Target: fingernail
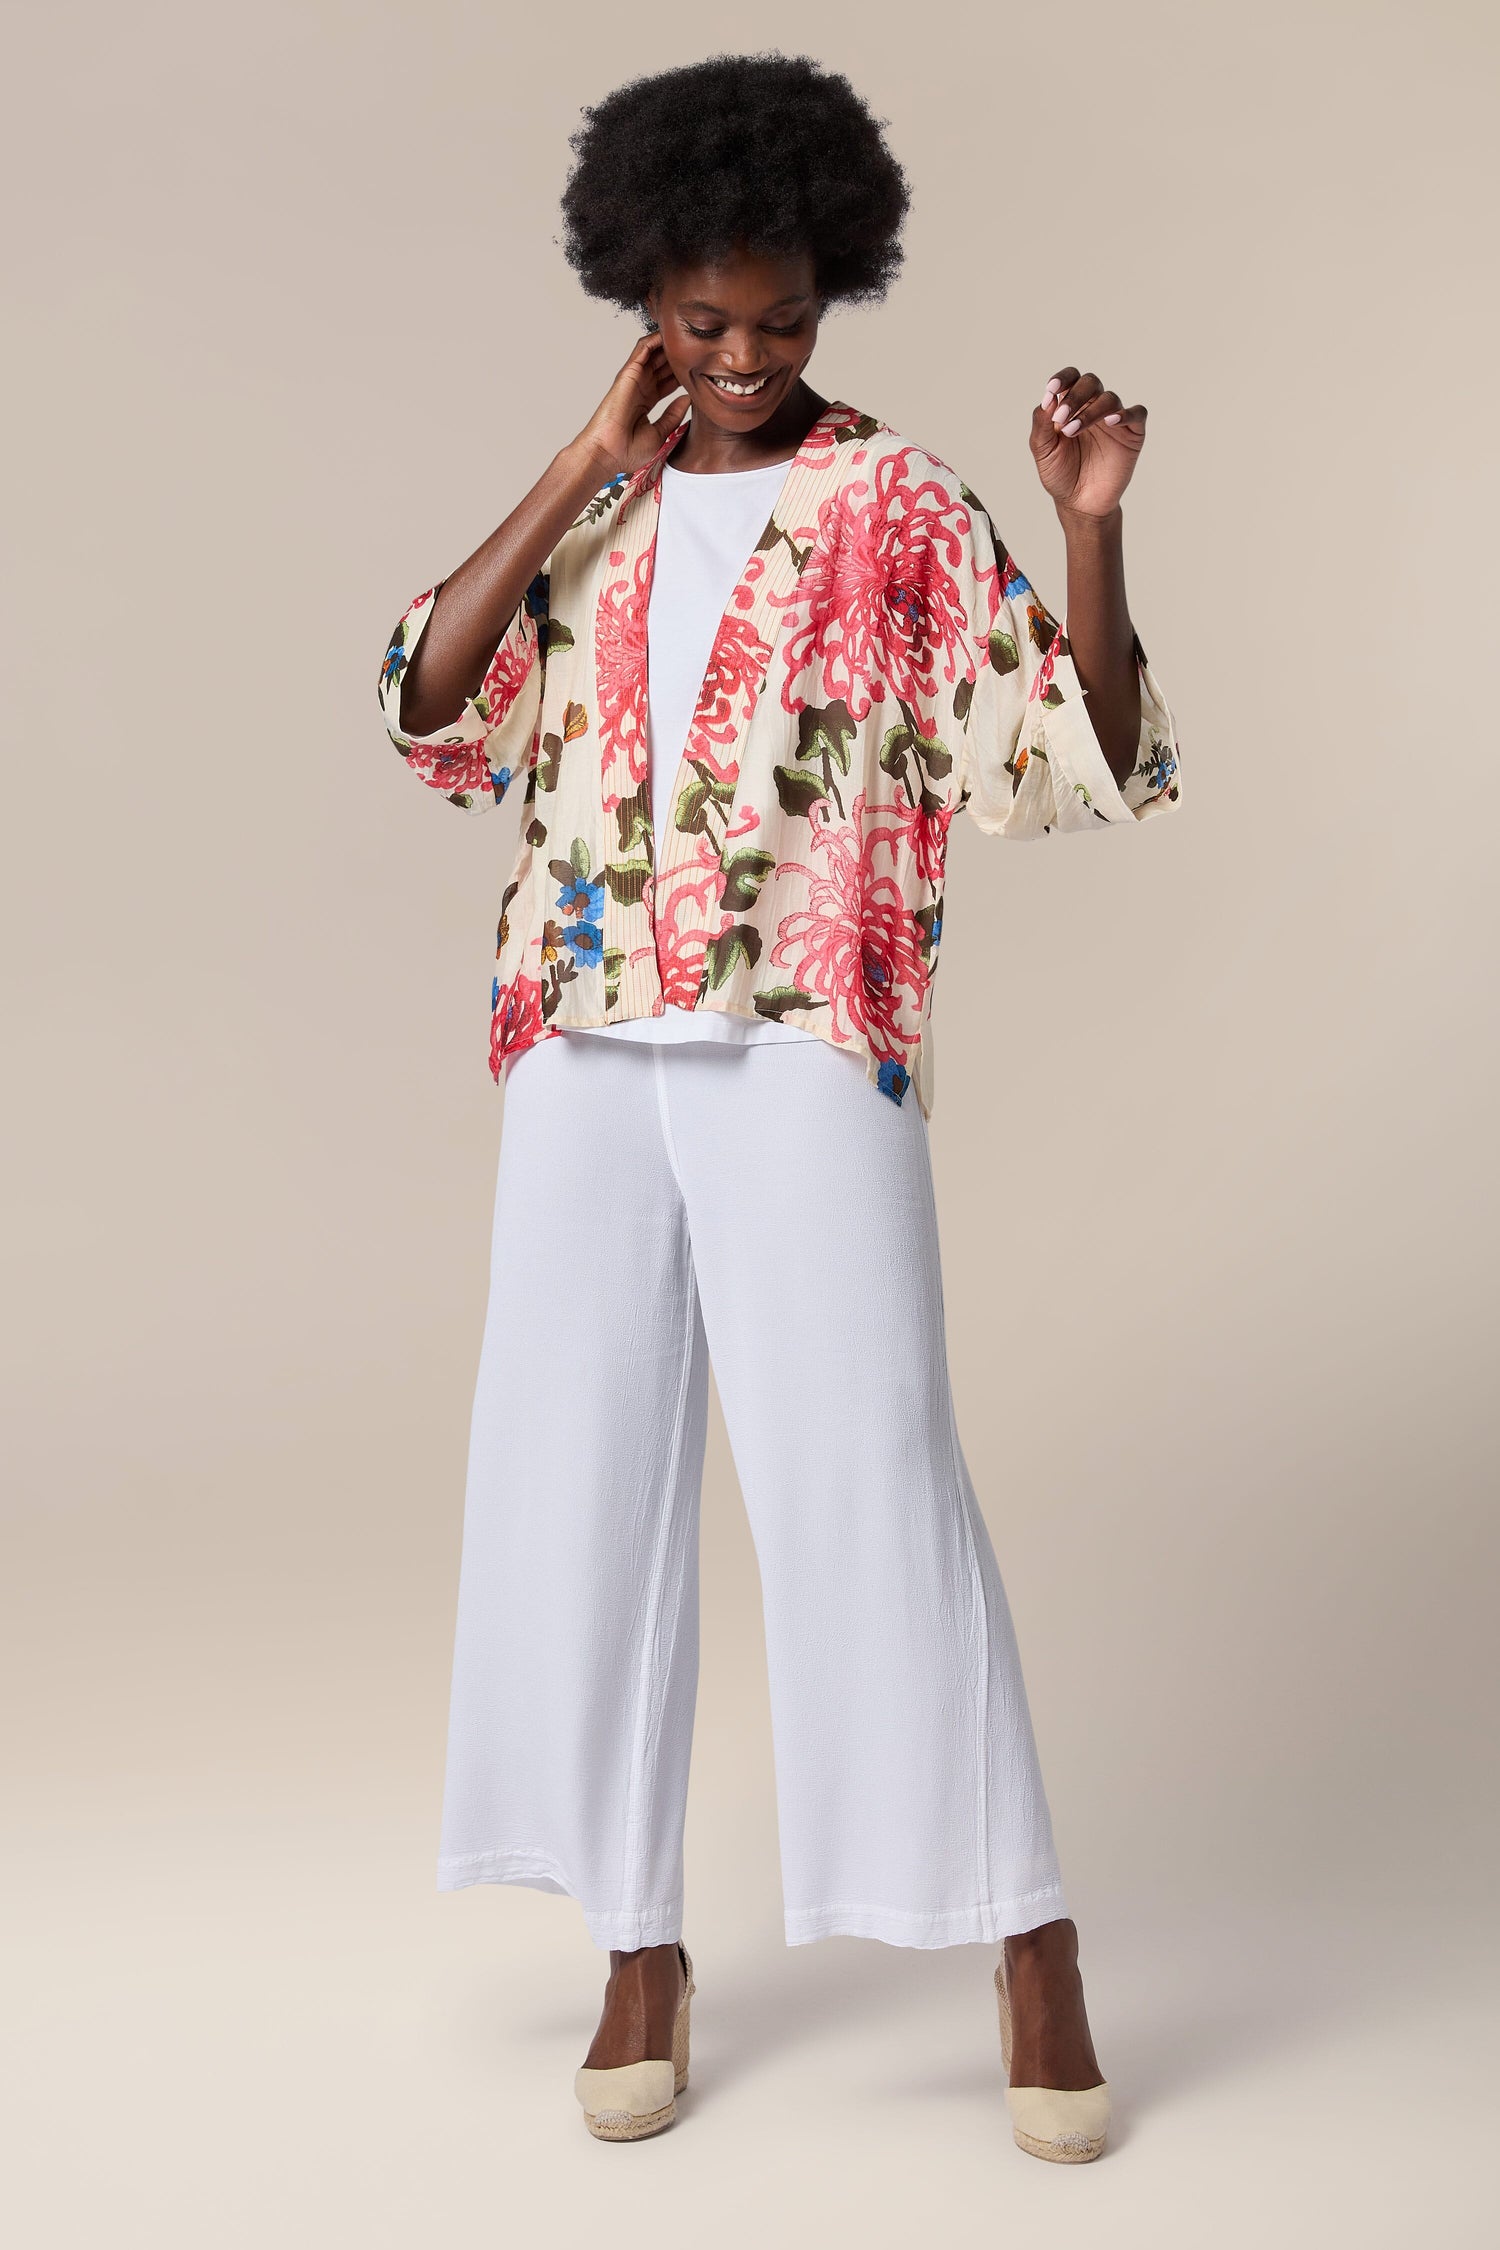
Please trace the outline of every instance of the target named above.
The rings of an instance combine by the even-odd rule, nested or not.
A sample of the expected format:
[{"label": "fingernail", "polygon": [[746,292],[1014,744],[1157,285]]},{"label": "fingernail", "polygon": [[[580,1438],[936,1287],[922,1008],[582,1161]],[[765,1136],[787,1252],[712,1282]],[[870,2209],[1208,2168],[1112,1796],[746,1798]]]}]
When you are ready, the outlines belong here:
[{"label": "fingernail", "polygon": [[1103,418],[1106,425],[1118,424],[1123,418],[1120,413],[1112,413]]},{"label": "fingernail", "polygon": [[1062,434],[1071,436],[1077,432],[1081,426],[1081,422],[1077,417],[1064,424]]},{"label": "fingernail", "polygon": [[1054,426],[1062,424],[1068,417],[1071,411],[1065,404],[1058,407],[1052,418]]},{"label": "fingernail", "polygon": [[1061,385],[1057,377],[1049,380],[1045,390],[1043,404],[1047,398],[1060,391]]}]

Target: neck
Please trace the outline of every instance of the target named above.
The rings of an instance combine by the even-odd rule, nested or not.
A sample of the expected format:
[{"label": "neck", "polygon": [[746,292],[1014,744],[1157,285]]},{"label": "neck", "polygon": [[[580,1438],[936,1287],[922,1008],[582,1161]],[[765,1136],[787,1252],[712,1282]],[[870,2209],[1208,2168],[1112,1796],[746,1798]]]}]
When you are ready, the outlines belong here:
[{"label": "neck", "polygon": [[727,429],[699,418],[696,408],[691,412],[683,435],[669,456],[674,468],[696,474],[731,472],[770,465],[791,458],[800,448],[807,434],[829,403],[801,380],[765,424],[749,432]]}]

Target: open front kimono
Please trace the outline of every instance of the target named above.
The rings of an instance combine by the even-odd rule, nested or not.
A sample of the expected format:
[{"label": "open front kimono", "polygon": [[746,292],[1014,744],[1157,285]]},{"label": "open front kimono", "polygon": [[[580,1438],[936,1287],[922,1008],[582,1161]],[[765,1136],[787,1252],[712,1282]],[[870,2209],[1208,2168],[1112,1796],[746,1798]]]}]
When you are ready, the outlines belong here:
[{"label": "open front kimono", "polygon": [[642,470],[606,485],[568,530],[530,586],[460,722],[432,736],[401,728],[401,681],[438,589],[417,596],[393,632],[379,686],[386,726],[411,770],[466,811],[487,811],[524,775],[519,850],[502,898],[492,1002],[491,1070],[558,1032],[662,1013],[665,1004],[779,1019],[864,1057],[867,1077],[898,1104],[911,1086],[925,1117],[932,1107],[930,1005],[940,946],[948,824],[963,807],[985,832],[1019,841],[1139,822],[1179,801],[1179,759],[1173,719],[1138,642],[1143,714],[1136,767],[1118,788],[1095,738],[1065,634],[1008,554],[986,509],[953,470],[876,419],[835,400],[809,430],[721,621],[677,775],[667,851],[656,865],[647,762],[647,626],[662,464],[688,425],[678,425]]}]

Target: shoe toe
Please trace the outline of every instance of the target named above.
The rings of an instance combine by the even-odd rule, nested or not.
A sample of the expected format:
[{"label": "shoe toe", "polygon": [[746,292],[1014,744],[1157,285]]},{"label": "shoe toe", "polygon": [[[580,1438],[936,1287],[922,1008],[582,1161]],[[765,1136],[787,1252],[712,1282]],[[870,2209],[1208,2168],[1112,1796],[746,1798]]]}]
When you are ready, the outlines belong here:
[{"label": "shoe toe", "polygon": [[1083,2091],[1025,2087],[1007,2089],[1007,2101],[1017,2143],[1032,2153],[1063,2162],[1087,2162],[1102,2151],[1110,2120],[1110,2100],[1107,2082]]}]

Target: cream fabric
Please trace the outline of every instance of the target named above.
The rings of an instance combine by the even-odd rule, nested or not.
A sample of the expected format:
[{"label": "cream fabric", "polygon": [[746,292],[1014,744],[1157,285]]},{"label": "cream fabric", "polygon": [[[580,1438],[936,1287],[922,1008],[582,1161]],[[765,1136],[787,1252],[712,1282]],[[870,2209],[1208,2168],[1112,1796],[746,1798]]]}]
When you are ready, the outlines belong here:
[{"label": "cream fabric", "polygon": [[651,2059],[610,2069],[579,2068],[575,2075],[575,2095],[585,2110],[596,2117],[617,2114],[639,2117],[655,2114],[674,2100],[675,2076],[673,2061]]},{"label": "cream fabric", "polygon": [[[428,589],[407,607],[389,641],[379,688],[388,730],[413,773],[469,812],[492,809],[522,777],[520,841],[501,905],[490,1023],[490,1066],[562,1032],[655,1015],[667,1004],[786,1023],[858,1056],[882,1094],[932,1110],[931,1000],[941,938],[948,824],[961,807],[986,831],[1013,840],[1137,827],[1179,801],[1175,723],[1138,643],[1143,715],[1135,769],[1118,788],[1094,736],[1064,628],[1044,607],[980,501],[954,470],[874,417],[836,400],[813,424],[724,610],[673,784],[667,848],[656,856],[647,767],[647,628],[664,462],[691,423],[675,428],[640,472],[604,487],[563,536],[511,620],[479,692],[453,727],[421,738],[402,731],[401,681],[441,589]],[[1136,976],[1146,1005],[1156,965],[1100,967],[1119,996]],[[1025,950],[1044,1005],[1057,1005],[1042,945]]]},{"label": "cream fabric", "polygon": [[1007,2089],[1007,2105],[1015,2128],[1035,2140],[1074,2147],[1099,2140],[1107,2133],[1111,2112],[1110,2092],[1106,2082],[1094,2088],[1074,2091],[1028,2087]]}]

